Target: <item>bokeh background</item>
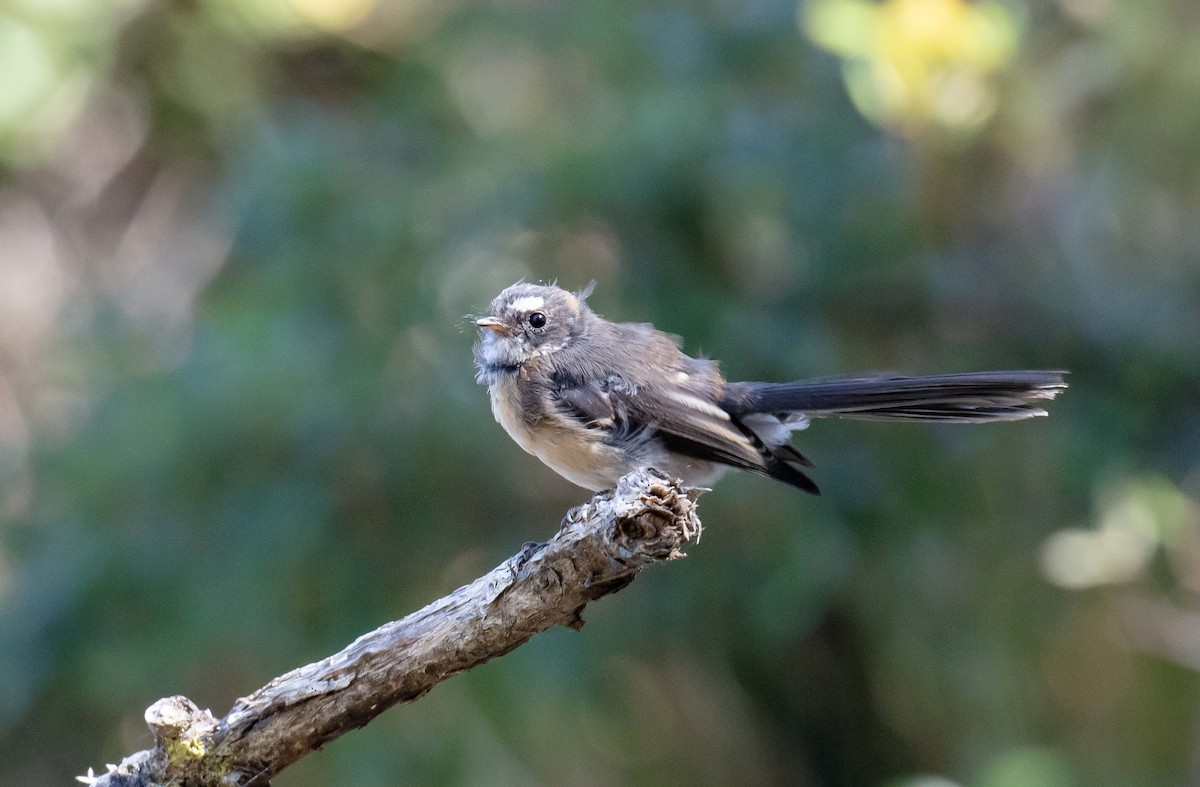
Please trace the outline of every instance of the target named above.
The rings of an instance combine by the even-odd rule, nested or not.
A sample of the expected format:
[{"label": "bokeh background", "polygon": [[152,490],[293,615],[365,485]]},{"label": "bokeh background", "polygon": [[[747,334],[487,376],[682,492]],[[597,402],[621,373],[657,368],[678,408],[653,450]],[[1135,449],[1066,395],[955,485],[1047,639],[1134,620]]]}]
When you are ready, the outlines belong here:
[{"label": "bokeh background", "polygon": [[1059,787],[1200,784],[1200,6],[1192,0],[719,0],[691,4],[659,0],[3,0],[0,24],[0,784],[54,785],[150,744],[141,713],[154,699],[179,692],[222,714],[239,695],[471,580],[530,540],[549,536],[567,507],[587,497],[518,450],[494,422],[472,372],[469,315],[519,277],[599,284],[591,304],[609,318],[656,322],[738,378],[778,380],[880,369],[917,373],[1031,367],[1070,368],[1072,386],[1047,419],[977,428],[822,422],[798,438],[826,495],[818,500],[760,478],[731,477],[701,501],[706,536],[689,556],[589,609],[583,632],[553,631],[314,754],[279,777],[278,785],[886,785],[890,787]]}]

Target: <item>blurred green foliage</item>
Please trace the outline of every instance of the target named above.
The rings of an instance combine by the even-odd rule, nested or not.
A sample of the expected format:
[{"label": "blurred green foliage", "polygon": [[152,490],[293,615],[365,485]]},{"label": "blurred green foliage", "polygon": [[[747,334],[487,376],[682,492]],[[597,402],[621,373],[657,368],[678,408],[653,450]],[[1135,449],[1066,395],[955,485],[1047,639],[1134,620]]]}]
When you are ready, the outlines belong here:
[{"label": "blurred green foliage", "polygon": [[920,0],[711,3],[376,0],[6,0],[0,4],[0,498],[0,784],[53,785],[149,744],[141,709],[178,692],[221,714],[240,694],[448,591],[554,527],[564,510],[586,496],[522,453],[491,420],[484,392],[474,384],[466,316],[520,276],[600,285],[591,303],[608,318],[655,321],[741,379],[789,379],[885,368],[917,373],[1011,367],[1069,367],[1072,387],[1047,420],[973,429],[824,422],[798,437],[826,494],[815,500],[757,478],[730,478],[701,502],[707,535],[688,557],[590,610],[584,632],[553,631],[333,744],[282,775],[278,784],[760,784],[1051,787],[1199,782],[1200,387],[1200,14],[1192,0]]}]

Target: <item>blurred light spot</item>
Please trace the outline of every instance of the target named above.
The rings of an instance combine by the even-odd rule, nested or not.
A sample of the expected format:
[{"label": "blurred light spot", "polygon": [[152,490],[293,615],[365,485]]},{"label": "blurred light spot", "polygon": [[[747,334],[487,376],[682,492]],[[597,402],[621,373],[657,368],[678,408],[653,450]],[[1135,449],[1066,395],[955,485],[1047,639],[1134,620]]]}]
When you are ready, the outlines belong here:
[{"label": "blurred light spot", "polygon": [[536,53],[526,48],[492,42],[483,43],[475,42],[462,50],[450,65],[448,78],[451,92],[465,120],[480,134],[495,134],[539,125],[546,105],[548,85],[547,66]]},{"label": "blurred light spot", "polygon": [[960,72],[948,75],[936,93],[934,109],[937,119],[947,126],[959,128],[974,128],[982,124],[994,111],[996,103],[995,96],[988,88],[985,82],[976,74]]},{"label": "blurred light spot", "polygon": [[932,775],[918,775],[916,776],[903,777],[894,781],[888,782],[887,787],[960,787],[959,783],[944,777]]},{"label": "blurred light spot", "polygon": [[42,18],[77,21],[128,14],[135,8],[146,4],[147,0],[9,0],[9,5],[26,13],[36,14]]},{"label": "blurred light spot", "polygon": [[1030,746],[1006,752],[991,761],[975,783],[979,787],[1072,787],[1078,783],[1071,763],[1062,753],[1046,747]]},{"label": "blurred light spot", "polygon": [[115,38],[108,16],[116,12],[72,8],[66,4],[55,4],[47,8],[39,6],[22,10],[16,14],[0,13],[0,137],[0,156],[22,163],[38,160],[53,151],[56,143],[82,112],[90,89],[96,78],[97,64],[112,48]]},{"label": "blurred light spot", "polygon": [[1087,529],[1065,529],[1050,536],[1044,544],[1042,552],[1042,567],[1047,579],[1058,586],[1069,589],[1082,589],[1100,585],[1127,582],[1137,577],[1147,565],[1156,544],[1143,532],[1118,525],[1095,530]]},{"label": "blurred light spot", "polygon": [[802,21],[811,40],[829,51],[844,57],[870,57],[878,30],[879,13],[877,4],[868,0],[843,0],[832,2],[827,0],[812,3],[805,8]]},{"label": "blurred light spot", "polygon": [[860,0],[818,0],[802,8],[801,24],[812,41],[844,59],[844,76],[850,97],[862,114],[877,123],[914,134],[931,127],[958,133],[972,132],[982,125],[993,112],[997,101],[989,78],[1008,64],[1015,54],[1018,36],[1015,21],[1005,7],[992,2],[968,3],[963,0],[887,0],[881,4]]},{"label": "blurred light spot", "polygon": [[66,293],[67,278],[58,260],[55,236],[49,220],[42,208],[34,201],[15,194],[0,194],[0,348],[11,358],[27,361],[36,355],[44,339],[53,327]]},{"label": "blurred light spot", "polygon": [[1066,16],[1080,22],[1094,24],[1104,21],[1109,15],[1113,5],[1112,0],[1060,0],[1059,4]]},{"label": "blurred light spot", "polygon": [[293,9],[306,21],[319,29],[336,32],[346,31],[363,21],[375,8],[377,0],[288,0]]},{"label": "blurred light spot", "polygon": [[29,114],[19,135],[20,145],[13,158],[19,161],[39,160],[47,158],[55,152],[59,142],[83,112],[94,81],[92,73],[83,66],[62,73],[53,89],[37,109]]},{"label": "blurred light spot", "polygon": [[50,93],[59,75],[54,59],[43,38],[32,29],[5,15],[0,15],[0,81],[5,87],[0,92],[0,122],[9,127],[21,122],[27,114]]},{"label": "blurred light spot", "polygon": [[571,233],[562,239],[555,250],[556,268],[564,273],[564,279],[569,276],[579,281],[563,281],[568,286],[583,286],[588,278],[607,279],[614,277],[620,266],[621,254],[620,241],[611,228],[604,225],[590,229]]},{"label": "blurred light spot", "polygon": [[[276,38],[307,37],[322,30],[312,18],[305,16],[300,7],[306,0],[206,0],[210,15],[224,26],[250,32],[257,37]],[[324,0],[308,0],[308,6],[325,5]],[[336,9],[327,9],[322,12],[331,17],[337,13]],[[318,9],[311,12],[320,15],[322,10]],[[330,0],[331,4],[336,4],[336,0]]]},{"label": "blurred light spot", "polygon": [[301,19],[285,0],[207,0],[213,18],[224,24],[253,31],[260,34],[277,35],[295,31],[300,25]]},{"label": "blurred light spot", "polygon": [[1130,594],[1120,599],[1119,613],[1122,624],[1130,644],[1135,650],[1167,659],[1194,671],[1200,671],[1200,613],[1174,605]]},{"label": "blurred light spot", "polygon": [[1101,503],[1098,527],[1065,529],[1050,536],[1043,545],[1041,558],[1043,571],[1048,580],[1061,587],[1079,589],[1134,580],[1144,572],[1159,544],[1164,544],[1169,549],[1200,527],[1200,512],[1195,504],[1168,481],[1157,477],[1146,477],[1120,485],[1110,499]]},{"label": "blurred light spot", "polygon": [[94,97],[89,107],[58,150],[53,163],[55,174],[65,183],[71,184],[70,202],[74,207],[89,203],[97,198],[117,174],[133,157],[142,146],[149,131],[149,120],[146,105],[132,94],[110,86]]}]

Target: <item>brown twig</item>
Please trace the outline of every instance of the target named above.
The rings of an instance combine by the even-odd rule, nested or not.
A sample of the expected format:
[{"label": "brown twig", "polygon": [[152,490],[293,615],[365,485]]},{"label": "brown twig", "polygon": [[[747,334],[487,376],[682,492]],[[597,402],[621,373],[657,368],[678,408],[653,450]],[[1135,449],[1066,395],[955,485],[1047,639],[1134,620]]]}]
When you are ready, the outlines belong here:
[{"label": "brown twig", "polygon": [[282,769],[344,733],[363,726],[392,705],[416,700],[444,679],[515,649],[536,634],[558,625],[579,629],[585,604],[627,586],[645,566],[682,556],[681,547],[699,536],[701,525],[694,511],[694,494],[652,470],[639,470],[621,479],[616,487],[569,511],[558,533],[547,543],[527,543],[521,551],[484,576],[408,616],[363,635],[337,654],[287,673],[234,704],[221,720],[180,695],[159,700],[145,712],[155,739],[154,748],[131,755],[102,775],[79,777],[83,783],[108,786],[179,785],[202,787],[265,786]]}]

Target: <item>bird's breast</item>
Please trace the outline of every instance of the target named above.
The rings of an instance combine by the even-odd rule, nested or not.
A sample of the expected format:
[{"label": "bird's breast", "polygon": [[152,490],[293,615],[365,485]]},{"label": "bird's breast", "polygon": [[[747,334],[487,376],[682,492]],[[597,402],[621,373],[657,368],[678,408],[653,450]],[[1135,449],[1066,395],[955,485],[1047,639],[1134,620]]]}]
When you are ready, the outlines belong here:
[{"label": "bird's breast", "polygon": [[526,418],[522,404],[520,371],[493,381],[488,387],[494,418],[522,449],[538,458],[561,476],[586,489],[597,491],[614,486],[617,479],[631,468],[622,452],[603,441],[603,434],[555,412],[536,413]]},{"label": "bird's breast", "polygon": [[521,448],[530,453],[536,454],[533,448],[534,443],[533,430],[529,421],[522,414],[520,389],[517,378],[519,373],[501,375],[489,384],[489,391],[494,418]]}]

